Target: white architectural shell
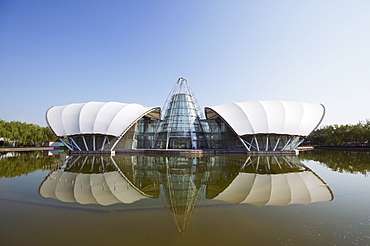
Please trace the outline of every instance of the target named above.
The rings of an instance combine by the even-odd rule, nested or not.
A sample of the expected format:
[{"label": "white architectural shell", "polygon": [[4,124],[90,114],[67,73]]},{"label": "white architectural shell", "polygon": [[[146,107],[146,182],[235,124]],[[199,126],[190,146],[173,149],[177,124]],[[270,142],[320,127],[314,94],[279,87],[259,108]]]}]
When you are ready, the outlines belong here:
[{"label": "white architectural shell", "polygon": [[51,173],[40,186],[39,192],[42,197],[57,199],[64,202],[77,202],[81,204],[98,204],[106,206],[118,203],[132,203],[136,201],[151,197],[145,194],[135,187],[117,171],[104,173],[90,174],[66,172],[57,170]]},{"label": "white architectural shell", "polygon": [[219,116],[234,130],[237,135],[241,136],[245,135],[264,134],[281,134],[301,136],[308,136],[321,122],[325,113],[325,107],[321,104],[314,104],[298,102],[276,101],[248,101],[244,102],[223,104],[218,106],[210,107],[206,107],[205,111],[207,119],[213,119]]},{"label": "white architectural shell", "polygon": [[272,205],[273,206],[285,206],[291,204],[306,204],[323,201],[329,201],[333,199],[333,196],[327,185],[311,171],[300,172],[279,174],[240,173],[235,179],[224,191],[213,199],[221,200],[235,204],[244,203],[252,204],[258,206]]},{"label": "white architectural shell", "polygon": [[80,134],[100,134],[116,136],[117,137],[121,135],[134,123],[146,114],[153,112],[154,118],[159,119],[159,107],[147,107],[133,103],[129,104],[116,102],[90,102],[86,103],[78,103],[61,106],[54,106],[49,109],[46,114],[46,119],[48,124],[58,137]]}]

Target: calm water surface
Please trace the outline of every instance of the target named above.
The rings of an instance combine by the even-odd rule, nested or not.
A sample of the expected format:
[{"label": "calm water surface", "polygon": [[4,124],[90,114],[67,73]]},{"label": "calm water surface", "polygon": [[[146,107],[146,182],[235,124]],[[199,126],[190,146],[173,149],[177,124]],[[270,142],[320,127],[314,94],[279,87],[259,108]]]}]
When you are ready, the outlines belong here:
[{"label": "calm water surface", "polygon": [[298,156],[270,156],[266,157],[240,156],[177,157],[169,156],[70,156],[66,153],[48,156],[44,153],[0,154],[0,245],[209,245],[370,245],[370,156],[370,152],[313,151],[302,153]]}]

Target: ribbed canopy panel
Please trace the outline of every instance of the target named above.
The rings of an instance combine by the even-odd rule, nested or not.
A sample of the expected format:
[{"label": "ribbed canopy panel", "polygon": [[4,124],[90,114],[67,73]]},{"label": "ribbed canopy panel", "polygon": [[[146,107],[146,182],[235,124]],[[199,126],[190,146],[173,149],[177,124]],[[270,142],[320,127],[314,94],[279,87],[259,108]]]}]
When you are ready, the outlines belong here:
[{"label": "ribbed canopy panel", "polygon": [[145,107],[141,105],[132,103],[132,104],[113,102],[89,102],[87,103],[80,103],[51,107],[46,114],[46,118],[49,125],[57,136],[67,136],[79,134],[102,134],[115,136],[119,136],[130,126],[143,116],[153,111],[158,111],[155,118],[159,119],[159,108],[149,107]]},{"label": "ribbed canopy panel", "polygon": [[275,206],[285,206],[291,204],[306,204],[323,201],[329,201],[333,199],[332,193],[324,182],[311,171],[306,171],[300,172],[278,174],[267,174],[245,173],[240,173],[230,185],[214,199],[221,200],[235,204],[244,203],[252,204],[258,206],[272,205]]},{"label": "ribbed canopy panel", "polygon": [[274,101],[245,101],[247,102],[230,103],[212,107],[206,107],[205,111],[207,119],[213,119],[219,116],[224,119],[233,130],[240,136],[244,135],[263,134],[284,134],[291,135],[306,136],[312,132],[319,125],[323,118],[325,113],[325,109],[323,105],[298,102]]},{"label": "ribbed canopy panel", "polygon": [[120,173],[116,171],[107,173],[89,174],[66,172],[57,170],[50,174],[41,185],[39,191],[41,196],[47,198],[53,198],[65,202],[77,202],[81,204],[98,204],[106,206],[118,203],[132,203],[139,200],[144,199],[149,197],[140,192],[125,180]]}]

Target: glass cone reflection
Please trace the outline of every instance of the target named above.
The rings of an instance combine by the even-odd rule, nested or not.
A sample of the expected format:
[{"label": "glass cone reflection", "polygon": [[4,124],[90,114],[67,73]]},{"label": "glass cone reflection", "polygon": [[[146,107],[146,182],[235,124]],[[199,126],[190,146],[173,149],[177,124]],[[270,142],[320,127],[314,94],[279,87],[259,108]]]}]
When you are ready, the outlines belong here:
[{"label": "glass cone reflection", "polygon": [[194,215],[195,209],[198,205],[203,194],[204,188],[201,181],[204,180],[205,176],[204,168],[206,167],[206,163],[197,158],[185,158],[167,157],[162,160],[166,167],[160,170],[162,188],[163,186],[163,193],[162,197],[164,204],[170,211],[176,224],[177,229],[180,233],[185,232],[191,221]]}]

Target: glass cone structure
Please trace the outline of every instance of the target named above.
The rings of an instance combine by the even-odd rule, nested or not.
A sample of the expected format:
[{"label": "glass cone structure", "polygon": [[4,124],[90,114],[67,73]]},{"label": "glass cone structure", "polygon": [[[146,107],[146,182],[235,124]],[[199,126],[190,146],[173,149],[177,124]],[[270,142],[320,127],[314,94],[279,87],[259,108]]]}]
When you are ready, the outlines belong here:
[{"label": "glass cone structure", "polygon": [[208,144],[206,138],[201,119],[203,118],[200,108],[194,95],[185,78],[179,78],[176,84],[169,95],[163,108],[162,118],[155,136],[154,148],[161,149],[203,149],[208,148]]}]

